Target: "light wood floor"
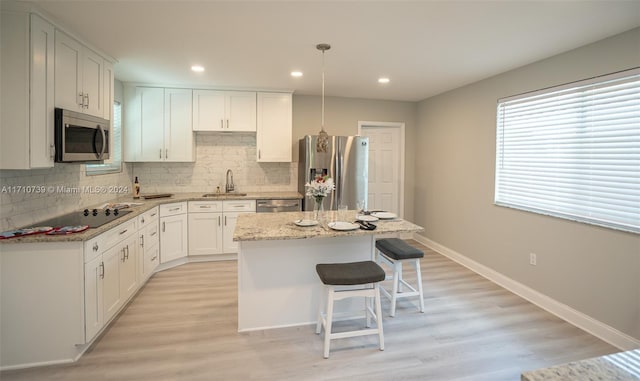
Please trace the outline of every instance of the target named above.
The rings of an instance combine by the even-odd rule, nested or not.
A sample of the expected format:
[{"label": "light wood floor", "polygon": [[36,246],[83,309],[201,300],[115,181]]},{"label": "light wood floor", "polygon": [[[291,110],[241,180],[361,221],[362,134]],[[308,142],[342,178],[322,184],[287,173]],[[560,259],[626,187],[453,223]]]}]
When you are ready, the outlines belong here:
[{"label": "light wood floor", "polygon": [[[156,274],[91,349],[75,364],[0,373],[1,381],[20,380],[278,380],[455,380],[482,381],[519,380],[523,371],[616,352],[615,348],[555,317],[414,241],[409,241],[426,252],[422,264],[426,313],[418,313],[411,300],[399,300],[396,318],[384,318],[385,352],[378,351],[375,336],[333,340],[330,359],[322,359],[322,338],[314,334],[314,325],[254,332],[247,334],[237,334],[237,305],[236,262],[193,263]],[[388,311],[388,302],[383,299],[383,310]]]}]

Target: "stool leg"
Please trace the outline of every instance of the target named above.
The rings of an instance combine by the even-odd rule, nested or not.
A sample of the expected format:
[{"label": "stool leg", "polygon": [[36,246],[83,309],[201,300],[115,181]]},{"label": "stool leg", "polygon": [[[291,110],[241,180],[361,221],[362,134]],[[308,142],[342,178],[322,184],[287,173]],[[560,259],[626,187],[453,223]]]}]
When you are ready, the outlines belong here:
[{"label": "stool leg", "polygon": [[417,284],[418,285],[419,299],[420,312],[424,313],[424,303],[423,288],[422,281],[420,264],[420,260],[416,259],[415,261]]},{"label": "stool leg", "polygon": [[316,326],[316,334],[320,334],[321,333],[322,325],[322,315],[324,307],[324,303],[323,302],[325,298],[324,295],[328,292],[326,291],[327,287],[324,285],[321,286],[321,291],[319,297],[320,299],[318,303],[317,325]]},{"label": "stool leg", "polygon": [[370,297],[364,297],[364,304],[366,320],[366,325],[365,325],[368,329],[371,325],[371,314],[369,309],[373,302]]},{"label": "stool leg", "polygon": [[381,300],[379,288],[379,284],[377,282],[374,286],[375,290],[375,295],[374,300],[375,298],[376,321],[378,330],[379,340],[379,347],[381,351],[384,350],[384,341],[383,330],[382,319],[381,304]]},{"label": "stool leg", "polygon": [[393,283],[391,297],[392,297],[391,302],[391,307],[390,316],[393,317],[395,316],[396,307],[396,303],[398,291],[399,280],[398,267],[399,263],[396,261],[393,265]]},{"label": "stool leg", "polygon": [[396,261],[394,261],[394,265],[397,265],[398,267],[398,281],[399,279],[398,288],[397,292],[403,292],[403,285],[402,281],[403,277],[403,267],[402,263],[404,263],[400,260]]},{"label": "stool leg", "polygon": [[329,286],[327,296],[327,304],[326,323],[325,327],[324,348],[324,357],[325,359],[329,357],[330,345],[331,335],[332,329],[333,307],[334,300],[333,299],[334,291],[334,287]]}]

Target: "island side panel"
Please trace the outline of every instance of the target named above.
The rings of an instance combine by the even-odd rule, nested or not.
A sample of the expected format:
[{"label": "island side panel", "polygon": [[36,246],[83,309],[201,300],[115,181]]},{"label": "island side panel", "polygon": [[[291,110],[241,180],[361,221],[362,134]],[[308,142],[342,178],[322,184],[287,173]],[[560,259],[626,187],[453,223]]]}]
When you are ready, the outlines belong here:
[{"label": "island side panel", "polygon": [[[333,263],[372,260],[374,248],[374,236],[352,236],[285,240],[241,241],[238,256],[238,332],[311,324],[316,323],[321,284],[315,269],[317,263]],[[350,299],[336,302],[336,311],[357,310],[362,309],[363,301]]]}]

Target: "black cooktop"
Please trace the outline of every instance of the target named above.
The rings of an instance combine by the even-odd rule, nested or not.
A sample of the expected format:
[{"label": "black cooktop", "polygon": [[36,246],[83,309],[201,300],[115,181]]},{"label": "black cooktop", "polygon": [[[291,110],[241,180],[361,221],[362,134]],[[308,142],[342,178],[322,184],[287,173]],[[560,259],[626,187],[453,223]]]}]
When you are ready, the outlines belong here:
[{"label": "black cooktop", "polygon": [[87,225],[91,228],[96,228],[119,218],[133,211],[132,210],[112,209],[85,209],[84,211],[74,212],[40,222],[39,222],[33,226],[47,226],[54,227]]}]

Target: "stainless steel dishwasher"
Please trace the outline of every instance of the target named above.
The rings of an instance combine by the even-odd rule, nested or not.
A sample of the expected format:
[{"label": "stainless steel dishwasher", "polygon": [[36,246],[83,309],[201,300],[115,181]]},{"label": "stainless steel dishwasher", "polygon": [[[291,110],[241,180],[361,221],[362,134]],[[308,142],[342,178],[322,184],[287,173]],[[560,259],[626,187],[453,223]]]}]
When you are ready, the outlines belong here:
[{"label": "stainless steel dishwasher", "polygon": [[301,211],[301,199],[263,199],[258,201],[257,199],[256,212],[259,213],[285,212]]}]

